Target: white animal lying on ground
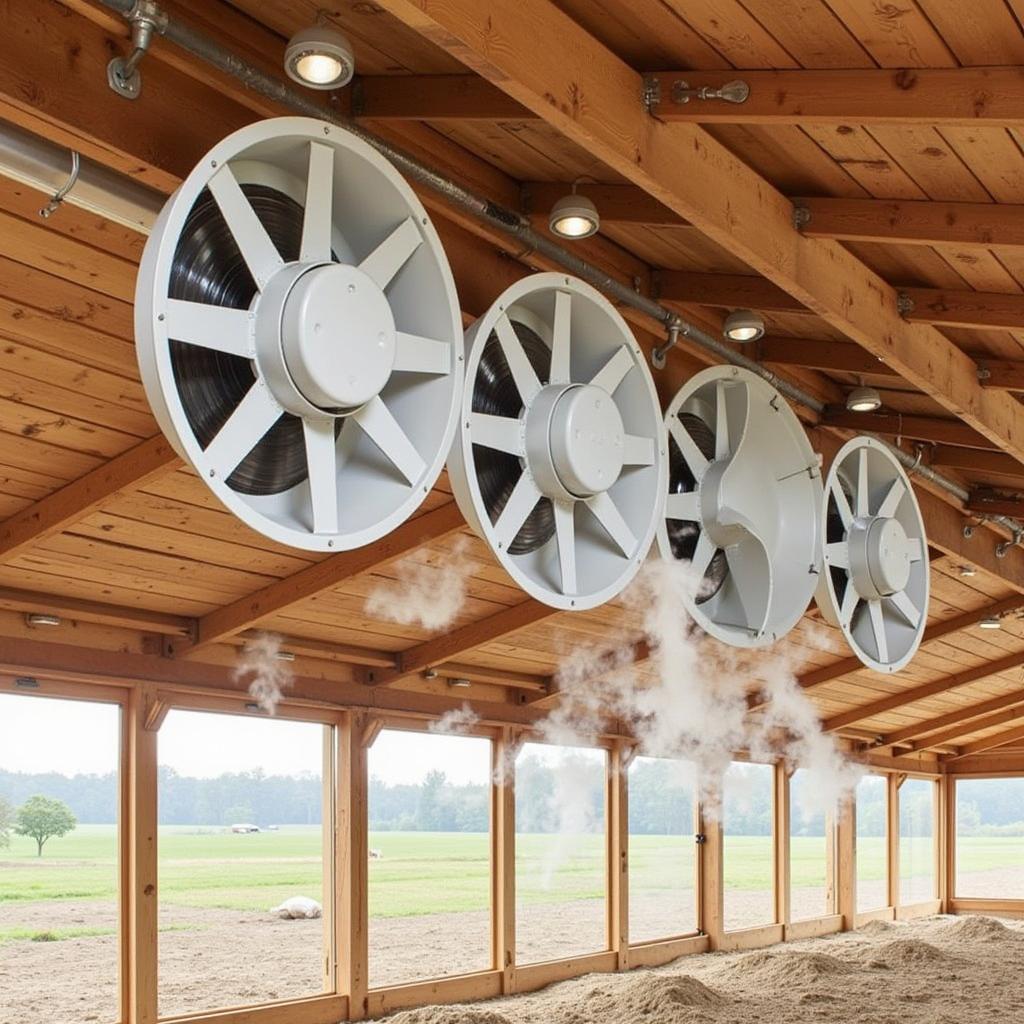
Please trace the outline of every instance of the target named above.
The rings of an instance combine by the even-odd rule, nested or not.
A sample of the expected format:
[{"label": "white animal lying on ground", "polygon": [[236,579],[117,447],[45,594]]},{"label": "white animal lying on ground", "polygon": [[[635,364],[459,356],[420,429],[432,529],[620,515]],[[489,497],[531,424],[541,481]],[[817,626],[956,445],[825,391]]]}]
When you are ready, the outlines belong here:
[{"label": "white animal lying on ground", "polygon": [[283,919],[313,919],[320,918],[322,914],[322,907],[316,900],[301,896],[289,898],[269,912]]},{"label": "white animal lying on ground", "polygon": [[371,848],[369,851],[369,859],[382,859],[382,853],[379,849],[375,849]]}]

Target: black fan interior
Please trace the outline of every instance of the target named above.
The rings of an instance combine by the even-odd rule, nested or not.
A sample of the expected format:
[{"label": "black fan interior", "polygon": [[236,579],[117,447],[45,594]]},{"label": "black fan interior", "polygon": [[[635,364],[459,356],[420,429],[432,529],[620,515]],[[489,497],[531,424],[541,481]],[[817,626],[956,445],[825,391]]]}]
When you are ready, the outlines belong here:
[{"label": "black fan interior", "polygon": [[[176,249],[170,277],[169,294],[172,298],[235,308],[248,308],[257,287],[218,207],[208,189],[199,195],[186,221]],[[177,386],[190,425],[201,446],[206,448],[256,380],[249,359],[174,340],[170,341],[170,353]],[[287,412],[255,445],[227,480],[228,485],[240,493],[255,495],[285,492],[308,476],[302,424],[299,418]],[[298,259],[304,208],[282,192],[265,186],[245,184],[241,187],[285,262]]]},{"label": "black fan interior", "polygon": [[[493,331],[483,348],[474,386],[472,409],[476,412],[505,417],[517,418],[522,414],[523,404],[497,337]],[[482,498],[493,523],[497,521],[523,471],[519,457],[475,444],[473,451],[474,464]],[[511,554],[523,554],[537,550],[550,540],[555,530],[553,506],[549,498],[541,499],[527,518],[508,549]],[[533,331],[521,323],[513,320],[512,325],[530,363],[542,384],[548,381],[550,374],[551,351],[543,340]]]},{"label": "black fan interior", "polygon": [[[699,523],[692,521],[666,519],[667,533],[673,555],[678,560],[692,561],[701,531]],[[669,494],[675,494],[692,492],[697,489],[697,483],[670,432],[669,437]],[[728,573],[728,566],[725,553],[717,548],[696,595],[696,604],[704,603],[717,594],[723,585]],[[715,434],[704,420],[692,413],[680,412],[678,417],[683,426],[703,455],[710,461],[715,458]]]}]

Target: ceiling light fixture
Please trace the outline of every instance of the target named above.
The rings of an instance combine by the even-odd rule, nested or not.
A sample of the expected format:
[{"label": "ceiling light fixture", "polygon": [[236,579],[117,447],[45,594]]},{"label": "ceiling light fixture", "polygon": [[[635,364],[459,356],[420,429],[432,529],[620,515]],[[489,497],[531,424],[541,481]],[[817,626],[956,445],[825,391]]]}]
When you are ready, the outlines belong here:
[{"label": "ceiling light fixture", "polygon": [[876,411],[882,404],[881,394],[875,388],[861,384],[849,393],[846,400],[846,406],[849,411],[861,413]]},{"label": "ceiling light fixture", "polygon": [[590,237],[598,231],[600,226],[600,218],[597,208],[591,199],[576,193],[580,179],[576,179],[572,184],[570,194],[563,196],[553,204],[549,217],[549,228],[555,234],[566,239],[578,239]]},{"label": "ceiling light fixture", "polygon": [[26,615],[26,623],[31,626],[45,626],[56,627],[61,625],[62,621],[60,617],[52,614],[40,613],[30,613]]},{"label": "ceiling light fixture", "polygon": [[469,688],[471,684],[470,680],[463,678],[451,678],[449,681],[449,686],[455,688]]},{"label": "ceiling light fixture", "polygon": [[1001,629],[1001,621],[999,616],[991,615],[980,620],[978,624],[979,628],[991,630],[996,630]]},{"label": "ceiling light fixture", "polygon": [[959,575],[964,578],[970,578],[976,576],[977,570],[971,565],[964,564],[959,567]]},{"label": "ceiling light fixture", "polygon": [[289,77],[300,84],[314,89],[325,90],[341,88],[352,80],[355,68],[355,56],[350,42],[341,32],[326,24],[321,23],[300,31],[291,37],[285,51],[284,68]]},{"label": "ceiling light fixture", "polygon": [[728,315],[723,324],[722,333],[729,340],[740,343],[749,343],[759,339],[765,334],[765,325],[763,317],[759,314],[747,309],[736,309]]}]

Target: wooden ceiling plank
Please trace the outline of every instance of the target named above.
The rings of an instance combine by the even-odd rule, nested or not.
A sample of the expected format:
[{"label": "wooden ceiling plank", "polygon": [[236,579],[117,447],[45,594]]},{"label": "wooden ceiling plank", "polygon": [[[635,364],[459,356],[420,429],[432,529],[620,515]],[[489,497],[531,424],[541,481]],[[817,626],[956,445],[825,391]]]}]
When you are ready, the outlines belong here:
[{"label": "wooden ceiling plank", "polygon": [[[967,705],[941,716],[916,722],[884,735],[878,743],[879,747],[910,742],[951,726],[957,726],[980,717],[1024,702],[1024,690],[1015,690],[978,703]],[[968,730],[961,730],[961,735],[965,734]]]},{"label": "wooden ceiling plank", "polygon": [[[1019,721],[1024,717],[1024,707],[1010,707],[981,717],[973,717],[914,741],[910,745],[910,749],[915,751],[932,750],[978,732]],[[1016,696],[1016,705],[1024,700],[1024,693],[1019,692],[1011,696]]]},{"label": "wooden ceiling plank", "polygon": [[629,181],[643,188],[709,237],[874,354],[881,356],[904,377],[1015,457],[1024,458],[1024,408],[1007,394],[982,390],[973,372],[974,363],[936,329],[904,322],[898,313],[895,291],[842,246],[801,234],[794,224],[792,203],[696,124],[665,124],[644,114],[642,77],[547,0],[496,0],[484,10],[473,0],[382,0],[385,9],[481,74]]},{"label": "wooden ceiling plank", "polygon": [[415,120],[437,122],[469,120],[514,121],[535,120],[536,116],[490,83],[476,75],[390,75],[357,77],[352,84],[352,115],[378,121],[397,120]]},{"label": "wooden ceiling plank", "polygon": [[954,762],[960,759],[999,747],[1007,745],[1024,739],[1024,725],[1023,725],[962,745],[955,754],[947,755],[941,758],[943,763]]}]

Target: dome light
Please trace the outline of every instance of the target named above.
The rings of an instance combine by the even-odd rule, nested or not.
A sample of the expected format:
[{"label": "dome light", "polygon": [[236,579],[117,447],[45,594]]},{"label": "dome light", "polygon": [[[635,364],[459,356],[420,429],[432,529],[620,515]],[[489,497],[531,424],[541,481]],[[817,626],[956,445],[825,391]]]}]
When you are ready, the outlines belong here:
[{"label": "dome light", "polygon": [[600,217],[596,206],[589,198],[577,194],[575,181],[571,193],[558,199],[553,205],[549,217],[549,228],[555,234],[566,239],[578,239],[590,237],[597,232],[600,226]]},{"label": "dome light", "polygon": [[882,404],[881,396],[875,388],[868,386],[862,385],[853,389],[847,397],[846,406],[849,411],[856,412],[872,412],[877,410]]},{"label": "dome light", "polygon": [[729,340],[739,343],[749,343],[759,339],[765,334],[765,324],[763,318],[759,314],[747,309],[738,309],[729,314],[724,322],[722,330],[724,336]]},{"label": "dome light", "polygon": [[284,63],[286,73],[295,81],[310,88],[321,90],[336,89],[347,85],[354,75],[355,59],[351,44],[342,33],[327,25],[316,25],[293,34],[286,48]]},{"label": "dome light", "polygon": [[996,630],[1001,629],[1001,622],[999,616],[992,615],[981,619],[978,624],[979,628],[990,630]]}]

